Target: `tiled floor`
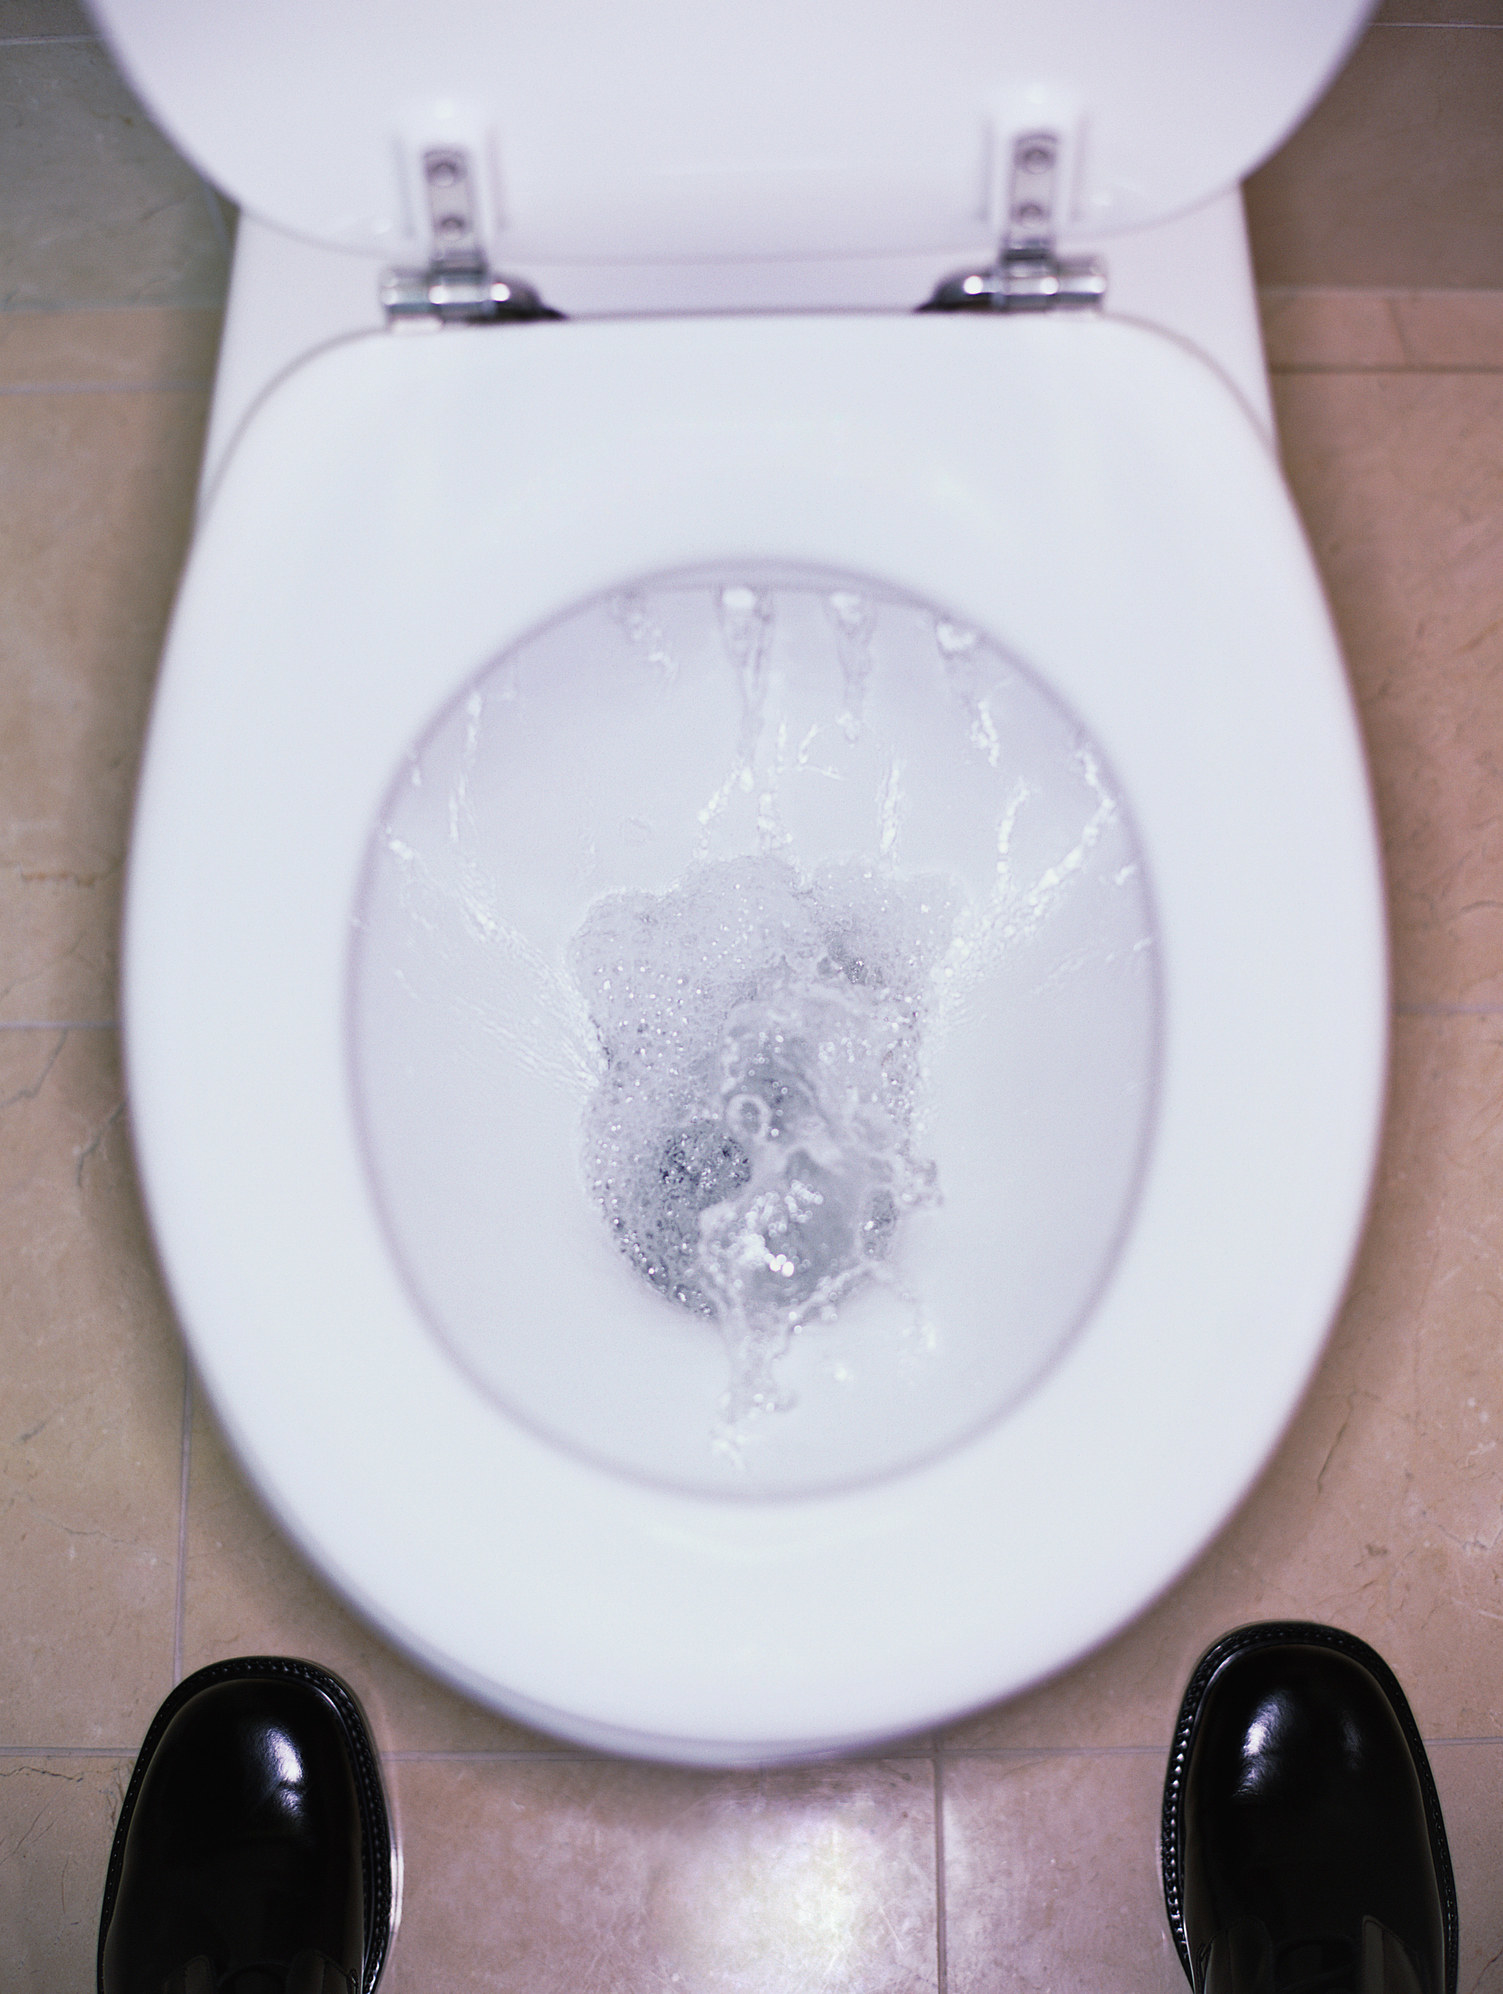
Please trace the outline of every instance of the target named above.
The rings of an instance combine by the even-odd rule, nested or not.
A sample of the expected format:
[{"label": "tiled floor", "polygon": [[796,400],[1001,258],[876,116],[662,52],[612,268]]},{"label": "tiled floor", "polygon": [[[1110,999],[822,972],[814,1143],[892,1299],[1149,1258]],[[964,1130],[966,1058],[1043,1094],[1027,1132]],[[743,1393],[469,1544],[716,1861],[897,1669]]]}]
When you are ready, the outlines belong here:
[{"label": "tiled floor", "polygon": [[[284,1543],[244,1487],[191,1388],[133,1186],[113,1016],[117,923],[130,791],[161,631],[184,541],[227,258],[225,213],[144,122],[68,0],[0,1],[0,738],[0,1334],[0,1569],[0,1932],[14,1994],[59,1994],[88,1984],[104,1856],[125,1774],[153,1708],[180,1673],[236,1650],[299,1651],[344,1671],[372,1709],[401,1821],[408,1892],[389,1988],[774,1990],[1169,1990],[1183,1985],[1159,1905],[1153,1851],[1163,1758],[1181,1684],[1201,1647],[1230,1623],[1276,1613],[1333,1619],[1375,1641],[1407,1681],[1433,1753],[1459,1863],[1466,1989],[1503,1984],[1503,1365],[1503,449],[1503,269],[1487,274],[1500,234],[1457,248],[1442,274],[1395,263],[1387,224],[1283,230],[1308,190],[1294,148],[1253,190],[1285,458],[1340,619],[1370,745],[1391,873],[1397,1004],[1391,1120],[1373,1219],[1349,1300],[1314,1388],[1250,1503],[1191,1573],[1135,1627],[1059,1682],[878,1759],[765,1775],[702,1775],[599,1760],[523,1733],[433,1686],[347,1616]],[[1414,35],[1441,94],[1503,55],[1503,16],[1486,0],[1461,17],[1432,0],[1402,13],[1393,0],[1360,60],[1383,70]],[[1365,131],[1360,73],[1336,105],[1344,129]],[[1298,145],[1329,163],[1341,134],[1315,127]],[[1459,148],[1463,163],[1490,158],[1486,131]],[[1340,237],[1345,264],[1328,268],[1320,243]]]},{"label": "tiled floor", "polygon": [[1253,240],[1261,277],[1272,284],[1315,281],[1345,286],[1468,287],[1503,285],[1503,122],[1496,109],[1503,87],[1503,22],[1496,0],[1447,5],[1445,0],[1390,0],[1315,115],[1253,180],[1250,205]]}]

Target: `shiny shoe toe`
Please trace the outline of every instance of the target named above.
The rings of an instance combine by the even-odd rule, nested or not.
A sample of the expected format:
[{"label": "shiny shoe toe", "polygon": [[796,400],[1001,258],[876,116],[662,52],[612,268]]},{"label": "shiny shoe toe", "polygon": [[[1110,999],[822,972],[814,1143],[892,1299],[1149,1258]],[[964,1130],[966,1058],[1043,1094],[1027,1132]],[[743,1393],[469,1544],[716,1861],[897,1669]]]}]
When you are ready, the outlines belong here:
[{"label": "shiny shoe toe", "polygon": [[1180,1712],[1164,1795],[1162,1854],[1166,1909],[1182,1962],[1196,1994],[1456,1994],[1457,1906],[1444,1826],[1429,1764],[1408,1704],[1393,1673],[1370,1646],[1339,1630],[1306,1623],[1270,1623],[1236,1630],[1208,1650],[1192,1677]]},{"label": "shiny shoe toe", "polygon": [[157,1713],[136,1763],[112,1848],[100,1920],[98,1994],[370,1994],[385,1962],[393,1924],[393,1862],[389,1821],[375,1752],[359,1705],[340,1679],[310,1663],[266,1656],[217,1663],[182,1682]]}]

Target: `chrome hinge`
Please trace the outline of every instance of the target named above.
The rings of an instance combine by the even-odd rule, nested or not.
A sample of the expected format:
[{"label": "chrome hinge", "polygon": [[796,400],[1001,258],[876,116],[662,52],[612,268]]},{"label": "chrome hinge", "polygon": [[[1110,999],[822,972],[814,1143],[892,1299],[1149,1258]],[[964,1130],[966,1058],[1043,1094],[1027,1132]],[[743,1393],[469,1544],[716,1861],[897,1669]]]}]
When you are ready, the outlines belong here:
[{"label": "chrome hinge", "polygon": [[469,156],[462,147],[442,147],[423,151],[421,165],[427,201],[432,252],[426,269],[387,269],[380,282],[380,302],[390,324],[473,324],[536,319],[559,319],[564,315],[545,305],[530,284],[492,272],[477,226],[474,187]]},{"label": "chrome hinge", "polygon": [[1062,258],[1055,251],[1056,212],[1060,202],[1059,176],[1060,144],[1054,131],[1025,132],[1014,141],[1009,189],[1007,228],[997,262],[984,270],[958,273],[942,282],[923,309],[1023,311],[1100,307],[1106,291],[1106,271],[1097,258]]}]

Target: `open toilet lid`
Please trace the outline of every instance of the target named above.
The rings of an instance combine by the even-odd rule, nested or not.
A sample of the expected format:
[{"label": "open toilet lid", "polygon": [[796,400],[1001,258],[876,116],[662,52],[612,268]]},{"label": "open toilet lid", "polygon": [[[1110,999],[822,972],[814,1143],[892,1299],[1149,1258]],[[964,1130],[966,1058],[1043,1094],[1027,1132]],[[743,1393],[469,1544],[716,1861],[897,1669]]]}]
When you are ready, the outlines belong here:
[{"label": "open toilet lid", "polygon": [[584,10],[541,0],[434,0],[419,9],[395,0],[263,0],[91,0],[127,71],[177,141],[214,181],[260,219],[320,243],[391,258],[423,247],[415,163],[425,146],[465,144],[482,163],[483,219],[497,260],[540,263],[850,256],[960,251],[995,235],[999,185],[1014,134],[1049,127],[1064,140],[1069,229],[1095,236],[1164,219],[1234,185],[1283,139],[1335,74],[1371,8],[1368,0],[1052,0],[880,0],[878,5],[662,0]]}]

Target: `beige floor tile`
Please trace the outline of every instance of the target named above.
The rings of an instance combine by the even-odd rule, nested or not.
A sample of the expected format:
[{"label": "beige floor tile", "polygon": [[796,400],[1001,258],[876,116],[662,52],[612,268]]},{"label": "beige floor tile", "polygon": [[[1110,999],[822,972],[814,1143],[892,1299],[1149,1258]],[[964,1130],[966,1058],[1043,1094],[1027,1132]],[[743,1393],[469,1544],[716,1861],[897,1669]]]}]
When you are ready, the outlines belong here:
[{"label": "beige floor tile", "polygon": [[228,269],[228,244],[223,217],[191,167],[175,153],[119,76],[105,47],[97,41],[0,42],[0,177],[8,192],[0,224],[0,305],[92,306],[137,305],[212,307],[222,304]]},{"label": "beige floor tile", "polygon": [[0,394],[65,386],[75,389],[97,385],[114,387],[209,386],[212,382],[222,315],[219,310],[145,306],[98,310],[15,310],[0,312]]},{"label": "beige floor tile", "polygon": [[92,36],[96,31],[92,20],[78,0],[0,0],[0,41],[38,37]]},{"label": "beige floor tile", "polygon": [[1497,802],[1503,700],[1503,374],[1284,376],[1274,381],[1286,463],[1341,629],[1368,740],[1386,848],[1398,1002],[1409,1003],[1503,1003],[1503,821]]},{"label": "beige floor tile", "polygon": [[87,873],[12,863],[0,867],[0,934],[4,940],[3,966],[0,970],[0,1018],[12,1022],[109,1024],[116,1013],[120,879],[119,865]]},{"label": "beige floor tile", "polygon": [[1264,289],[1259,296],[1265,352],[1271,370],[1461,369],[1503,371],[1503,291],[1380,292],[1331,289],[1288,290]]},{"label": "beige floor tile", "polygon": [[1345,368],[1400,367],[1406,356],[1391,297],[1383,293],[1334,289],[1286,290],[1263,289],[1258,295],[1266,361],[1271,371],[1297,367]]},{"label": "beige floor tile", "polygon": [[1077,1994],[1184,1994],[1186,1985],[1165,1919],[1157,1858],[1157,1835],[1165,1759],[1158,1753],[1099,1753],[947,1759],[944,1768],[945,1918],[949,1994]]},{"label": "beige floor tile", "polygon": [[1457,1887],[1460,1940],[1459,1994],[1496,1994],[1503,1982],[1503,1824],[1497,1799],[1503,1787],[1503,1740],[1431,1743],[1429,1753],[1444,1816]]},{"label": "beige floor tile", "polygon": [[397,1769],[406,1902],[391,1970],[390,1994],[443,1986],[537,1994],[648,1994],[914,1994],[936,1987],[933,1782],[925,1761],[838,1766],[769,1775],[707,1775],[607,1761],[532,1763],[402,1763]]},{"label": "beige floor tile", "polygon": [[1503,38],[1490,27],[1384,26],[1371,29],[1326,97],[1298,132],[1247,184],[1249,227],[1260,282],[1270,285],[1490,289],[1503,288],[1503,124],[1496,112],[1503,95]]},{"label": "beige floor tile", "polygon": [[114,1826],[132,1760],[94,1757],[0,1757],[0,1929],[5,1935],[4,1984],[10,1994],[78,1994],[93,1986],[101,1895]]},{"label": "beige floor tile", "polygon": [[112,1017],[120,880],[140,744],[165,623],[187,534],[204,414],[202,392],[0,395],[0,933],[5,941],[0,1020]]},{"label": "beige floor tile", "polygon": [[[946,1735],[948,1747],[961,1752],[1099,1749],[1104,1750],[1167,1749],[1180,1696],[1198,1657],[1223,1628],[1214,1604],[1207,1609],[1202,1572],[1220,1547],[1214,1547],[1190,1575],[1121,1634],[1071,1668],[1033,1690],[955,1724]],[[1226,1626],[1262,1617],[1258,1611],[1231,1609]]]},{"label": "beige floor tile", "polygon": [[1245,1507],[1182,1582],[1122,1636],[1050,1684],[955,1728],[951,1741],[971,1748],[1091,1745],[1167,1747],[1185,1682],[1204,1647],[1234,1625],[1265,1618],[1307,1618],[1348,1627],[1376,1646],[1399,1672],[1427,1735],[1474,1736],[1503,1733],[1503,1374],[1497,1362],[1499,1264],[1503,1249],[1503,1018],[1424,1018],[1398,1020],[1389,1126],[1373,1213],[1348,1299],[1320,1372],[1281,1449]]},{"label": "beige floor tile", "polygon": [[255,1653],[287,1654],[313,1660],[340,1674],[361,1698],[382,1749],[442,1751],[553,1750],[554,1743],[476,1706],[410,1664],[345,1608],[293,1547],[250,1490],[202,1404],[195,1407],[191,1458],[182,1635],[183,1673],[230,1655]]},{"label": "beige floor tile", "polygon": [[1407,364],[1419,367],[1470,368],[1503,370],[1503,290],[1486,291],[1418,292],[1396,294],[1392,302]]},{"label": "beige floor tile", "polygon": [[1374,18],[1381,23],[1406,25],[1417,24],[1457,25],[1464,24],[1503,25],[1503,0],[1385,0]]},{"label": "beige floor tile", "polygon": [[0,1565],[7,1581],[0,1626],[1,1746],[131,1745],[170,1684],[179,1517],[182,1363],[141,1221],[121,1106],[122,1091],[113,1032],[0,1032],[0,1202],[5,1234],[0,1259],[0,1321],[5,1339],[0,1391],[4,1502],[0,1515]]},{"label": "beige floor tile", "polygon": [[[1158,1811],[1165,1766],[1163,1753],[947,1758],[944,1772],[948,1961],[950,1994],[997,1989],[1123,1989],[1125,1994],[1183,1994],[1185,1983],[1163,1913],[1157,1850]],[[1430,1745],[1456,1875],[1461,1936],[1459,1988],[1466,1994],[1497,1990],[1503,1954],[1503,1835],[1496,1801],[1503,1772],[1503,1741],[1492,1739]]]}]

